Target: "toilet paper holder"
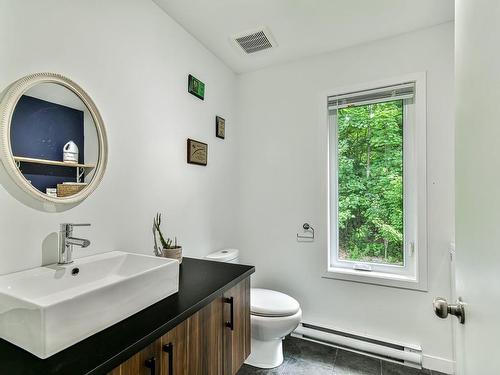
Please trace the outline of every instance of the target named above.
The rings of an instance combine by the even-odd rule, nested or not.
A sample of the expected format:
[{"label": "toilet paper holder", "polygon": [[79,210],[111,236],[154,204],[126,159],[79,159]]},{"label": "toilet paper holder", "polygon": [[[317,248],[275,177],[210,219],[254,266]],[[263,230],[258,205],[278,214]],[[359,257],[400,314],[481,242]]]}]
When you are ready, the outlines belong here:
[{"label": "toilet paper holder", "polygon": [[301,239],[314,240],[315,236],[315,232],[313,227],[308,223],[304,223],[302,226],[305,232],[309,232],[311,234],[307,235],[296,233],[297,240]]}]

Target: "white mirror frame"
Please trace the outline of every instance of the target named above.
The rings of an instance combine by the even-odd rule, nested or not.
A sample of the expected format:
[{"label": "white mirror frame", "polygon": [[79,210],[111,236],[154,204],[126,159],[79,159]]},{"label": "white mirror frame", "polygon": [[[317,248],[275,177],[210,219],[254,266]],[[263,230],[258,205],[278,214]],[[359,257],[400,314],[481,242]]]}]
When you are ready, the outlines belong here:
[{"label": "white mirror frame", "polygon": [[[31,197],[44,204],[69,205],[74,205],[81,202],[85,199],[95,190],[102,180],[107,164],[107,136],[102,118],[95,104],[88,94],[77,84],[71,80],[59,74],[51,73],[36,73],[24,77],[14,82],[5,89],[0,95],[0,159],[5,169],[15,184]],[[93,178],[89,184],[79,192],[71,196],[65,197],[53,197],[45,194],[37,189],[29,183],[15,163],[12,151],[10,139],[11,125],[12,116],[19,100],[30,88],[43,83],[52,83],[60,85],[67,88],[81,99],[89,111],[96,127],[99,153],[98,160]]]}]

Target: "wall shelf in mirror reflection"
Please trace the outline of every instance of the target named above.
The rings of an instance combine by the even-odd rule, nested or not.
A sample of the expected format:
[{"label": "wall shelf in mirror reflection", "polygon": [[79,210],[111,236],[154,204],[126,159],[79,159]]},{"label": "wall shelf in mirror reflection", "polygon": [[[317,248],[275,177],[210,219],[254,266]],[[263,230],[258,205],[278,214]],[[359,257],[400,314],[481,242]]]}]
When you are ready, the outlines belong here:
[{"label": "wall shelf in mirror reflection", "polygon": [[[62,197],[73,195],[81,190],[87,185],[84,181],[86,176],[97,166],[94,164],[83,164],[57,161],[24,157],[14,156],[16,164],[21,173],[24,173],[20,163],[31,163],[44,165],[57,166],[67,168],[72,168],[76,171],[73,172],[77,182],[74,183],[67,181],[57,185],[55,188],[53,187],[46,188],[46,194],[51,196]],[[28,182],[32,183],[29,179]]]},{"label": "wall shelf in mirror reflection", "polygon": [[93,169],[97,165],[93,164],[87,164],[71,163],[59,161],[42,159],[33,158],[17,156],[14,156],[14,160],[18,162],[36,163],[40,164],[49,165],[55,165],[67,167],[71,167],[75,168],[76,167]]},{"label": "wall shelf in mirror reflection", "polygon": [[[53,204],[59,207],[76,205],[89,196],[101,181],[107,164],[107,138],[103,121],[95,104],[87,93],[73,81],[61,75],[52,73],[38,73],[21,78],[10,85],[2,94],[0,98],[0,157],[6,173],[23,193],[26,199],[21,198],[24,203],[36,208],[45,209],[47,203]],[[20,199],[19,191],[12,191],[0,174],[0,181],[14,197]],[[67,160],[69,151],[73,151],[71,160]],[[32,201],[44,203],[41,207]]]}]

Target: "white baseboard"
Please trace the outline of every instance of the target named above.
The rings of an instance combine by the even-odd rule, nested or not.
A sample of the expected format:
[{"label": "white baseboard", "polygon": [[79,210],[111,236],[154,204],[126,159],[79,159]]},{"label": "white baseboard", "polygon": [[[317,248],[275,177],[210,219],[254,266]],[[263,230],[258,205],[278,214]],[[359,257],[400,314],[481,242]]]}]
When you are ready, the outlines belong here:
[{"label": "white baseboard", "polygon": [[455,361],[439,357],[423,354],[422,363],[422,367],[447,374],[455,374]]}]

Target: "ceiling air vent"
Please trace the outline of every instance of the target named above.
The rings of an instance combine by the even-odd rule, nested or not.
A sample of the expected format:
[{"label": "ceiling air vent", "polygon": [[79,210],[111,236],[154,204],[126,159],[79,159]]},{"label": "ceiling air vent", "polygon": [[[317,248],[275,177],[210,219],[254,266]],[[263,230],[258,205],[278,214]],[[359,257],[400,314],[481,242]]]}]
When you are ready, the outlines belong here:
[{"label": "ceiling air vent", "polygon": [[277,46],[277,44],[268,29],[263,27],[258,29],[245,32],[237,35],[232,38],[236,45],[240,47],[245,53],[250,54],[271,48]]}]

